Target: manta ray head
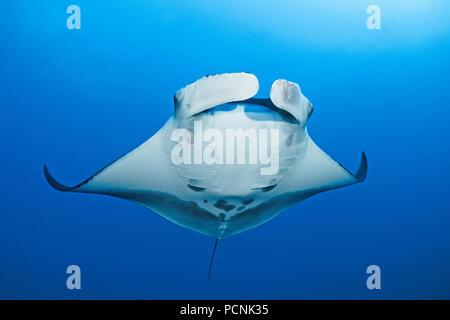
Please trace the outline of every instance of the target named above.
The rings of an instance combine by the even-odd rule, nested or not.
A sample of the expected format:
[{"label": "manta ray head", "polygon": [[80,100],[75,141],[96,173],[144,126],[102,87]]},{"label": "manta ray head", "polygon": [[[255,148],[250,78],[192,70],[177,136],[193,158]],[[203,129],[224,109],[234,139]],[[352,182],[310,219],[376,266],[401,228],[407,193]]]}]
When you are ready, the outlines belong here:
[{"label": "manta ray head", "polygon": [[[291,171],[294,163],[298,162],[305,153],[307,142],[306,123],[313,112],[312,105],[302,94],[298,85],[284,80],[278,80],[274,82],[268,99],[251,98],[258,91],[259,85],[255,76],[247,74],[231,77],[232,83],[228,83],[226,76],[222,75],[203,78],[177,92],[175,99],[176,113],[166,127],[166,151],[171,153],[171,159],[178,173],[192,190],[221,198],[237,201],[243,197],[247,197],[256,193],[265,193],[274,189]],[[221,91],[237,83],[241,85],[233,90],[235,99],[247,98],[240,101],[231,101],[219,98],[230,93]],[[216,100],[210,102],[212,91]],[[217,80],[221,83],[219,87]]]}]

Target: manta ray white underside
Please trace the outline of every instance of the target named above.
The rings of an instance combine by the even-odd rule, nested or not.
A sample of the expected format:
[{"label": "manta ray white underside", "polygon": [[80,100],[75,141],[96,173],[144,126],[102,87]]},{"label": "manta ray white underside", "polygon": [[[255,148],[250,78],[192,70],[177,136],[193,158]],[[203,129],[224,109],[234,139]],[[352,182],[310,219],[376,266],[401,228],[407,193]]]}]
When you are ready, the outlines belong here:
[{"label": "manta ray white underside", "polygon": [[[272,86],[269,99],[253,99],[259,88],[258,80],[254,75],[246,73],[234,73],[206,76],[178,91],[175,96],[175,113],[159,131],[143,144],[75,187],[68,187],[56,181],[44,166],[45,177],[52,187],[61,191],[104,194],[132,201],[152,210],[174,223],[216,239],[223,239],[255,227],[271,219],[290,206],[311,196],[321,192],[361,182],[365,179],[367,171],[367,160],[364,152],[356,175],[351,173],[321,150],[308,135],[305,125],[312,113],[312,105],[301,92],[298,84],[278,79]],[[201,121],[204,130],[213,128],[223,132],[229,128],[252,129],[279,129],[278,170],[274,175],[260,175],[261,164],[176,164],[171,158],[171,151],[176,143],[171,137],[174,130],[184,128],[193,131],[195,121]]]}]

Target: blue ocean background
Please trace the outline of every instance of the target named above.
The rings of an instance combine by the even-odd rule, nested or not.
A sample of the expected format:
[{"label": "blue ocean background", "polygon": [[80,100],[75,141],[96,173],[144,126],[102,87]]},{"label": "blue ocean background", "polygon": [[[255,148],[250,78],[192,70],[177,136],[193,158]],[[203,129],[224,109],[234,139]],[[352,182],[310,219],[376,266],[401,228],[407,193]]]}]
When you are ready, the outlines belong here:
[{"label": "blue ocean background", "polygon": [[[0,104],[1,193],[0,198],[0,299],[441,299],[450,299],[450,144],[450,2],[444,0],[250,1],[203,1],[9,0],[0,3]],[[51,189],[43,177],[43,164],[47,164],[56,178],[70,185],[80,182],[149,138],[163,125],[173,112],[173,94],[180,88],[208,73],[251,71],[260,79],[259,97],[268,97],[272,81],[282,78],[297,82],[316,109],[307,127],[311,136],[324,151],[353,171],[358,167],[361,151],[365,151],[370,165],[366,182],[321,194],[295,205],[266,224],[218,243],[211,280],[206,280],[214,240],[172,224],[155,213],[137,205],[107,196],[62,193]],[[78,264],[82,272],[82,290],[66,289],[67,265]],[[381,290],[366,289],[366,268],[372,264],[381,266]],[[73,3],[81,7],[81,30],[68,30],[66,8]],[[373,3],[381,8],[381,30],[368,30],[366,8]]]}]

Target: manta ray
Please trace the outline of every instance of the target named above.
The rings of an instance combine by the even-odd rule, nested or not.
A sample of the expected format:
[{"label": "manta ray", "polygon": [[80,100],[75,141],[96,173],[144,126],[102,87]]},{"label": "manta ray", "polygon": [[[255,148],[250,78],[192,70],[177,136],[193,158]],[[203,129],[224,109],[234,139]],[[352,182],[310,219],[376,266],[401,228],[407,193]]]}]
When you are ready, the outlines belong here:
[{"label": "manta ray", "polygon": [[[270,91],[270,99],[254,98],[259,89],[258,79],[251,73],[227,73],[206,76],[190,84],[177,92],[174,98],[175,112],[162,128],[144,143],[79,184],[72,187],[66,186],[57,181],[44,165],[44,174],[49,184],[55,189],[60,191],[109,195],[136,203],[152,210],[173,223],[215,239],[213,257],[218,241],[256,227],[270,220],[289,207],[316,194],[364,181],[367,174],[367,159],[363,151],[359,168],[354,175],[320,149],[309,136],[306,125],[313,112],[312,104],[302,93],[298,84],[285,80],[275,80]],[[227,135],[227,130],[239,130],[244,134],[240,149],[226,150],[227,160],[219,146],[231,146],[229,141],[217,141]],[[244,161],[232,161],[244,154],[249,158],[251,152],[257,149],[264,154],[267,161],[263,163]],[[271,142],[259,143],[256,149],[244,142],[264,137]],[[276,162],[275,170],[268,170],[267,151],[270,144],[272,166]],[[200,124],[203,131],[211,130],[207,140],[196,131]],[[252,131],[260,135],[244,135]],[[274,133],[271,138],[278,139],[268,139],[268,132]],[[263,169],[270,172],[263,175]]]}]

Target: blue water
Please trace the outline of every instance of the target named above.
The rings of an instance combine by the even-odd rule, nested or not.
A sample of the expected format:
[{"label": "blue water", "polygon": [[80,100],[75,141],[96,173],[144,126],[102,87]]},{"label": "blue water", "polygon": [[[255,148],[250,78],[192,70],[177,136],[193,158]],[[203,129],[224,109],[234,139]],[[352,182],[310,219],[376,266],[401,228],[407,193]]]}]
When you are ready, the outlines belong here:
[{"label": "blue water", "polygon": [[[450,131],[450,3],[446,1],[354,0],[350,1],[195,1],[18,0],[0,2],[0,105],[1,188],[0,203],[0,298],[119,299],[241,298],[264,299],[341,299],[450,298],[450,199],[449,195]],[[260,80],[259,97],[268,97],[271,83],[280,77],[297,82],[316,109],[308,125],[309,133],[321,148],[352,170],[357,168],[361,150],[366,152],[370,163],[366,182],[318,195],[296,205],[260,227],[218,243],[211,281],[206,276],[214,240],[167,222],[157,214],[129,202],[105,196],[61,193],[49,188],[41,170],[45,162],[57,177],[68,184],[78,183],[152,136],[173,113],[173,92],[206,74],[241,71],[253,72]],[[66,289],[66,266],[78,264],[82,271],[82,290]],[[366,289],[366,268],[373,263],[381,267],[381,290]],[[81,30],[68,30],[66,8],[73,3],[81,7]],[[381,7],[381,30],[368,30],[366,9],[371,3]]]}]

